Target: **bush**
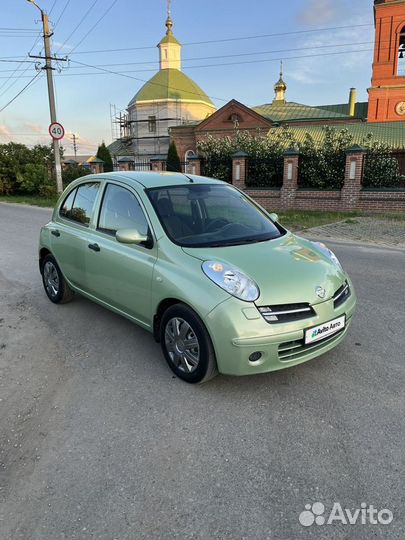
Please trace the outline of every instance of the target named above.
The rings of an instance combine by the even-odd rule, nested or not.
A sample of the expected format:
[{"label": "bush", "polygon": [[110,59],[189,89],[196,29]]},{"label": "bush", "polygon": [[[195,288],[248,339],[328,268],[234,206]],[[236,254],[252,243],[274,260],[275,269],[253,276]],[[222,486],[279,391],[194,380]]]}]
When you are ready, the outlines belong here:
[{"label": "bush", "polygon": [[50,146],[42,145],[36,145],[32,149],[22,144],[10,142],[10,143],[0,145],[0,194],[12,195],[13,194],[39,194],[42,192],[47,192],[54,183],[51,173],[53,161],[53,151]]},{"label": "bush", "polygon": [[404,187],[403,178],[400,173],[400,168],[398,159],[393,156],[388,147],[379,143],[369,144],[364,166],[363,186],[371,188],[393,188]]}]

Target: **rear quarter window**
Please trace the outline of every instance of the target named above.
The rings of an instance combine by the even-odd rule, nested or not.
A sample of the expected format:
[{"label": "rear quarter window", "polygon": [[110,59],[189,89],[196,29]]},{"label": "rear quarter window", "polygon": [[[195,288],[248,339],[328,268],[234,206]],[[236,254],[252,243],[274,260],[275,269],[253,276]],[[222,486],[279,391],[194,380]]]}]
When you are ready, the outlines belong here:
[{"label": "rear quarter window", "polygon": [[79,223],[87,227],[92,217],[93,210],[99,187],[99,183],[92,182],[80,185],[69,194],[62,205],[60,212],[61,216]]}]

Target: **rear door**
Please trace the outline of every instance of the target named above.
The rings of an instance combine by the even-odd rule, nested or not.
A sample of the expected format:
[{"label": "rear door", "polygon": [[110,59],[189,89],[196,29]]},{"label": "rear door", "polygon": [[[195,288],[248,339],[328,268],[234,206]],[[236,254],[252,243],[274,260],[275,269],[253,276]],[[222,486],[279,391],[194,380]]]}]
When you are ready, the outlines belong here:
[{"label": "rear door", "polygon": [[60,208],[59,213],[54,223],[51,233],[51,249],[65,277],[75,286],[81,289],[85,288],[86,280],[85,256],[88,250],[89,238],[89,227],[92,221],[100,186],[100,182],[86,182],[77,186],[68,194]]},{"label": "rear door", "polygon": [[[103,194],[95,229],[90,231],[91,236],[90,243],[98,247],[91,249],[87,249],[86,256],[87,279],[86,290],[92,295],[113,307],[129,315],[145,326],[150,327],[152,322],[151,305],[151,293],[153,269],[157,256],[157,246],[153,239],[152,229],[143,206],[134,191],[127,186],[111,182],[106,184]],[[136,228],[142,235],[146,235],[151,239],[145,245],[125,244],[119,243],[116,239],[115,234],[118,229]]]}]

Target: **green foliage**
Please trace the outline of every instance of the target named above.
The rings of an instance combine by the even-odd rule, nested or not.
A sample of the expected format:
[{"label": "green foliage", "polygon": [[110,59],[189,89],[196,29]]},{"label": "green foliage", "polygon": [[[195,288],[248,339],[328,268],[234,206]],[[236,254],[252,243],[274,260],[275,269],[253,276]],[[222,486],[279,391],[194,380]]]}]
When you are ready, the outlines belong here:
[{"label": "green foliage", "polygon": [[181,172],[181,164],[180,160],[175,143],[176,142],[172,141],[169,146],[167,157],[167,161],[166,170],[169,171],[177,172]]},{"label": "green foliage", "polygon": [[109,172],[113,171],[113,162],[109,149],[108,149],[103,141],[101,145],[98,148],[97,152],[96,157],[104,161],[104,172]]},{"label": "green foliage", "polygon": [[299,177],[299,183],[300,187],[319,189],[323,190],[336,189],[340,189],[343,187],[346,161],[346,150],[353,145],[353,139],[347,130],[337,130],[332,127],[328,126],[324,128],[324,140],[322,145],[316,145],[311,136],[307,133],[303,144],[300,148]]},{"label": "green foliage", "polygon": [[363,185],[364,187],[373,188],[385,188],[390,187],[392,188],[405,187],[404,183],[404,179],[400,174],[400,168],[398,160],[390,153],[390,150],[387,146],[377,142],[370,142],[369,145],[364,166]]},{"label": "green foliage", "polygon": [[77,164],[68,164],[63,168],[62,173],[63,185],[65,187],[73,181],[81,177],[86,175],[91,174],[91,170],[87,167]]},{"label": "green foliage", "polygon": [[49,193],[55,184],[52,174],[53,152],[51,146],[41,145],[37,145],[30,149],[26,146],[22,144],[10,142],[10,143],[0,145],[0,194],[34,194]]}]

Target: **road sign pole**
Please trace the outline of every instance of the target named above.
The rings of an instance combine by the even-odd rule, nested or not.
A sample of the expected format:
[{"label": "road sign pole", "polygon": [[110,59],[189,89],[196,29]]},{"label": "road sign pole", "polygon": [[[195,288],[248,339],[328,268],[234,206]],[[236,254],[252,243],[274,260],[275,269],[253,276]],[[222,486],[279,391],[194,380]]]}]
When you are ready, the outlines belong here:
[{"label": "road sign pole", "polygon": [[[51,56],[50,39],[51,35],[49,31],[49,21],[48,16],[45,12],[41,10],[43,28],[43,32],[45,56],[45,60],[46,64],[44,69],[46,70],[49,102],[51,123],[56,123],[56,112],[54,91],[53,78],[53,70]],[[57,193],[59,194],[63,192],[62,174],[60,154],[59,144],[59,140],[53,138],[53,144],[55,164]]]}]

